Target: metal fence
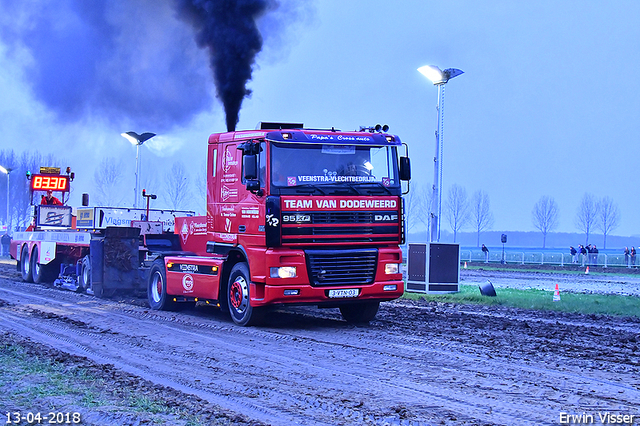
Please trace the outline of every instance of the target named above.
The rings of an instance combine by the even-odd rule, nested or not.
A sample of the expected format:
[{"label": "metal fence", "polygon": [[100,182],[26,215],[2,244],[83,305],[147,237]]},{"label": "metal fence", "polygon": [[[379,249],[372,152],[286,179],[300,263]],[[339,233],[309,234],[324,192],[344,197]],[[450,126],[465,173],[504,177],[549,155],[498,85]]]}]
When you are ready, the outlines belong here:
[{"label": "metal fence", "polygon": [[[547,251],[542,252],[530,251],[504,251],[504,263],[509,264],[536,264],[540,265],[579,266],[626,267],[636,267],[640,262],[640,258],[633,260],[630,258],[626,259],[624,254],[609,254],[603,253],[572,256],[566,253]],[[480,250],[469,250],[461,249],[460,256],[461,263],[466,262],[473,262],[480,263],[485,262],[485,254]],[[487,263],[503,263],[503,251],[492,250],[489,254]]]}]

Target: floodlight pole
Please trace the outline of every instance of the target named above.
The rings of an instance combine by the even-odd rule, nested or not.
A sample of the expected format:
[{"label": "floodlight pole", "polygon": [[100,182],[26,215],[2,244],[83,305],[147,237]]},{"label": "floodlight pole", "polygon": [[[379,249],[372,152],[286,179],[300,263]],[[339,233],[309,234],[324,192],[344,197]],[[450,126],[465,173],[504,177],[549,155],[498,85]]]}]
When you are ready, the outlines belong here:
[{"label": "floodlight pole", "polygon": [[438,98],[436,107],[437,111],[437,124],[435,134],[436,138],[434,162],[434,174],[432,199],[430,217],[430,242],[439,242],[440,240],[442,201],[442,175],[443,133],[444,117],[443,113],[444,107],[444,85],[451,79],[463,73],[461,70],[450,68],[443,71],[436,66],[425,66],[418,68],[418,71],[431,80],[438,88]]},{"label": "floodlight pole", "polygon": [[132,144],[136,145],[136,165],[135,178],[134,199],[133,208],[137,208],[138,204],[139,195],[140,191],[139,192],[140,170],[140,148],[142,144],[156,135],[156,134],[148,132],[139,135],[136,133],[131,131],[120,134],[125,138],[131,142]]},{"label": "floodlight pole", "polygon": [[6,207],[7,221],[7,234],[11,236],[11,226],[10,203],[10,173],[13,169],[0,166],[0,172],[5,173],[7,176],[7,203]]}]

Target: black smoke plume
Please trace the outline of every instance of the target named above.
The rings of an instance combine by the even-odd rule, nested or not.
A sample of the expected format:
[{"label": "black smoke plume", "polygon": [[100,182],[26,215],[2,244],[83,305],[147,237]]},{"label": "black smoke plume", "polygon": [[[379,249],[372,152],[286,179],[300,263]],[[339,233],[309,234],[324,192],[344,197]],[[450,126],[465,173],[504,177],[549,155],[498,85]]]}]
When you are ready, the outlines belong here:
[{"label": "black smoke plume", "polygon": [[0,0],[0,15],[13,18],[0,20],[0,37],[11,55],[24,66],[24,76],[34,96],[63,122],[76,122],[89,118],[103,119],[117,129],[129,130],[131,125],[137,129],[163,132],[179,125],[185,125],[197,114],[213,106],[213,90],[204,55],[193,41],[193,30],[176,18],[175,0],[40,0],[36,2],[21,2],[13,0]]},{"label": "black smoke plume", "polygon": [[177,0],[180,17],[191,24],[196,32],[196,41],[199,46],[207,49],[210,59],[210,66],[213,72],[217,93],[224,106],[228,131],[235,130],[239,117],[239,113],[243,99],[252,93],[245,85],[251,78],[255,58],[262,48],[263,40],[255,21],[264,14],[273,3],[267,0]]}]

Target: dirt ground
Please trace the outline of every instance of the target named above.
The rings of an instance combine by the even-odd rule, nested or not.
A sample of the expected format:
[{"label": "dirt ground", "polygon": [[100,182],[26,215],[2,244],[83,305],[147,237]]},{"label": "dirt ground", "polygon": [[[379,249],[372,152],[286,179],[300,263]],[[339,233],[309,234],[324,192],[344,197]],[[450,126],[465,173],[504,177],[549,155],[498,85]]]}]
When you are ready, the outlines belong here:
[{"label": "dirt ground", "polygon": [[[544,312],[505,308],[402,300],[382,304],[377,319],[364,328],[346,324],[337,310],[296,307],[274,310],[263,327],[236,327],[226,315],[207,305],[178,312],[151,312],[139,298],[101,299],[20,281],[14,267],[0,264],[0,335],[32,350],[65,363],[81,365],[103,376],[110,388],[132,388],[136,392],[153,395],[209,418],[205,424],[257,425],[562,425],[569,415],[593,416],[593,424],[604,424],[600,417],[608,413],[634,416],[631,423],[640,425],[640,319]],[[85,425],[147,424],[143,413],[131,413],[129,417],[77,406]],[[542,277],[501,276],[493,271],[488,279],[482,272],[462,273],[463,281],[490,279],[497,287],[510,280],[526,283],[546,280]],[[33,407],[1,407],[5,411],[15,409],[47,410],[35,401]],[[609,277],[609,281],[622,282],[627,278]],[[11,404],[0,396],[0,404]]]}]

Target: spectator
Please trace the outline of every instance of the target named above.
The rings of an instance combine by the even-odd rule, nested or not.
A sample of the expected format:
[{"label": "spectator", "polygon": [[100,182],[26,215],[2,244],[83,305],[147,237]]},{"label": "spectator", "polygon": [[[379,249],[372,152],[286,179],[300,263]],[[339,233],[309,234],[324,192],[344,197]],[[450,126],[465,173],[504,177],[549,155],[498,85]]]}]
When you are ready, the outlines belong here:
[{"label": "spectator", "polygon": [[634,268],[635,266],[636,254],[636,250],[634,246],[633,245],[630,252],[630,256],[631,264]]},{"label": "spectator", "polygon": [[9,255],[9,250],[11,242],[11,238],[8,233],[5,233],[0,239],[2,247],[2,255],[7,256]]},{"label": "spectator", "polygon": [[482,245],[482,252],[484,253],[485,259],[485,263],[488,263],[489,257],[489,251],[487,247],[483,244]]},{"label": "spectator", "polygon": [[577,263],[577,253],[578,253],[576,249],[572,246],[570,246],[570,254],[572,257],[572,263]]},{"label": "spectator", "polygon": [[597,266],[598,260],[598,254],[599,252],[595,244],[592,247],[592,266]]},{"label": "spectator", "polygon": [[59,199],[52,194],[52,190],[48,190],[45,197],[43,194],[40,205],[62,205],[62,204]]},{"label": "spectator", "polygon": [[584,267],[585,265],[585,261],[587,253],[587,252],[586,248],[582,245],[578,246],[580,247],[581,263],[581,266]]},{"label": "spectator", "polygon": [[628,248],[629,247],[625,247],[624,250],[625,260],[625,264],[627,267],[631,267],[630,266],[629,258],[630,252]]}]

